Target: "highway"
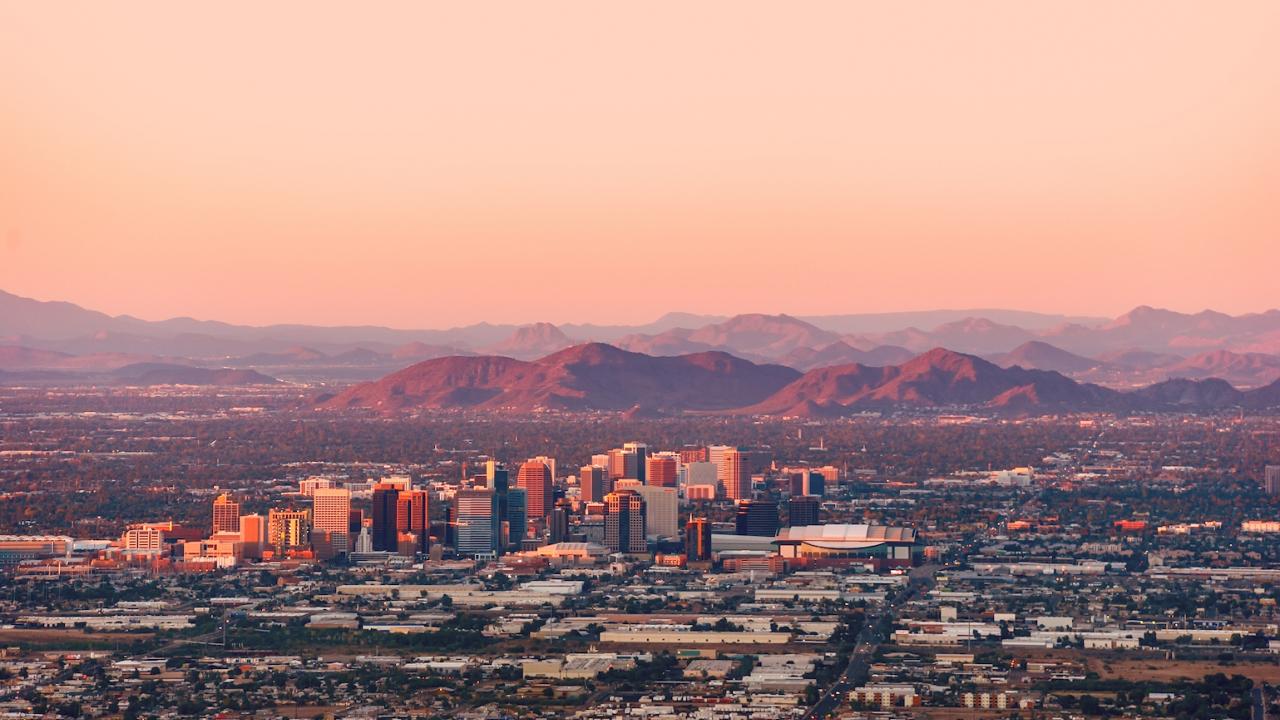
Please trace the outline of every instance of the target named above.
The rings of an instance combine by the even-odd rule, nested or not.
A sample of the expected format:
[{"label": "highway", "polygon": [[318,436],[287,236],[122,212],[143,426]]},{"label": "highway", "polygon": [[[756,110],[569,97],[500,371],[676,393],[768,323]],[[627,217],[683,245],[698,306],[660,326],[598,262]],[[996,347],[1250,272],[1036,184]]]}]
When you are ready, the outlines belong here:
[{"label": "highway", "polygon": [[906,590],[895,597],[877,612],[867,612],[865,626],[858,636],[848,665],[844,671],[820,697],[817,703],[805,713],[802,720],[820,720],[837,709],[850,692],[864,683],[869,671],[869,664],[880,644],[888,639],[877,635],[876,628],[882,618],[895,619],[895,609],[902,607],[933,586],[938,565],[925,565],[911,570]]}]

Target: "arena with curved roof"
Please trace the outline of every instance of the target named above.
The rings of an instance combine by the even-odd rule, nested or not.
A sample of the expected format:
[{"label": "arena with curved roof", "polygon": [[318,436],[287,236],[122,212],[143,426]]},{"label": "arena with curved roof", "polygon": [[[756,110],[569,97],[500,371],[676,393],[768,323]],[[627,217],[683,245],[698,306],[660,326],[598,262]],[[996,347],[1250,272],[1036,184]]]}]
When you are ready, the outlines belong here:
[{"label": "arena with curved roof", "polygon": [[830,524],[781,528],[774,541],[780,554],[789,561],[797,561],[801,564],[844,564],[870,561],[879,569],[887,567],[908,567],[916,563],[922,551],[915,530],[911,528],[862,524]]}]

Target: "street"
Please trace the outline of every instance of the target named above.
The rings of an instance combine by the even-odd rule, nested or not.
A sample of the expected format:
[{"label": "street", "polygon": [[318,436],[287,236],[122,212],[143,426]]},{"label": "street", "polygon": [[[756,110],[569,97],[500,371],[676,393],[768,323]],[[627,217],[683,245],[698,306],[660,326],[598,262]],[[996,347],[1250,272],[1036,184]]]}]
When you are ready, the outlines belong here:
[{"label": "street", "polygon": [[933,586],[938,565],[926,565],[912,569],[906,590],[892,599],[879,612],[868,612],[864,627],[858,636],[848,666],[835,682],[821,695],[817,703],[805,713],[802,720],[820,720],[835,710],[851,691],[865,682],[871,660],[879,646],[887,639],[878,635],[875,629],[883,618],[893,621],[895,609],[903,606]]}]

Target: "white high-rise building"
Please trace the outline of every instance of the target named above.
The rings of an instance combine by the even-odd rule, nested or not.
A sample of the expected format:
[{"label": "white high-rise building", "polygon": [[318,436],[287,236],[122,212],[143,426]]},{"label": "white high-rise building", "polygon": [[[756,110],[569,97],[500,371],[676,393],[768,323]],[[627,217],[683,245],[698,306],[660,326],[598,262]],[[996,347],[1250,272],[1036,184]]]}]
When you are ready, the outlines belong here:
[{"label": "white high-rise building", "polygon": [[500,537],[497,495],[492,489],[461,489],[454,496],[454,516],[456,549],[459,554],[474,556],[490,556],[495,555]]}]

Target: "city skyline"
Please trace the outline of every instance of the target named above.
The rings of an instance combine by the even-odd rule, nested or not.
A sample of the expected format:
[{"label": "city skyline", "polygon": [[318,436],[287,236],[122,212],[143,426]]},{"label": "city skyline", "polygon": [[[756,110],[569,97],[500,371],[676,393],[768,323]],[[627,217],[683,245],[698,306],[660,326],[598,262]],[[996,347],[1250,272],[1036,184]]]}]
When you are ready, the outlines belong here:
[{"label": "city skyline", "polygon": [[55,4],[0,1],[0,531],[0,712],[21,718],[429,718],[740,720],[939,720],[957,718],[1280,718],[1280,301],[1273,276],[1279,260],[1280,3],[1256,0],[1213,6],[1190,0],[1053,3],[702,2],[693,4],[337,2]]}]

